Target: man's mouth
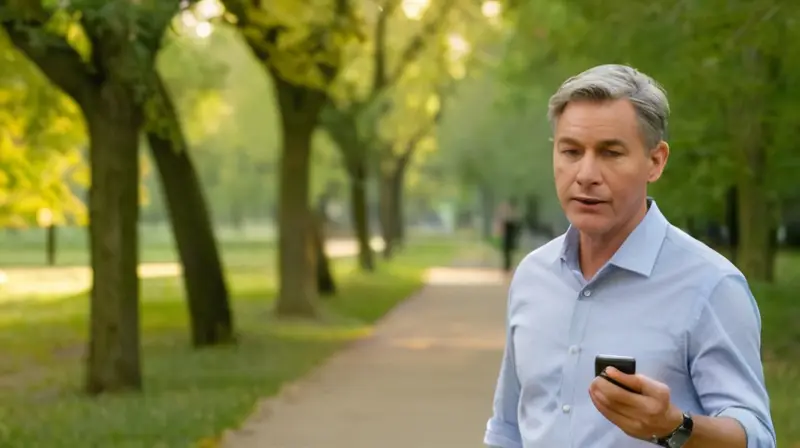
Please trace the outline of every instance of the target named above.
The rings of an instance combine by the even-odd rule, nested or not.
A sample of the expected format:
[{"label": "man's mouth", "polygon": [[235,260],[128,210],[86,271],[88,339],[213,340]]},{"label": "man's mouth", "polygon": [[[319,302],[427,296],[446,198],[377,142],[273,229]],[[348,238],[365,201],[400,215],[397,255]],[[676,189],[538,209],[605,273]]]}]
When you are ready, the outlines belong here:
[{"label": "man's mouth", "polygon": [[586,205],[596,205],[604,202],[606,202],[599,199],[593,198],[578,197],[573,199],[583,204]]}]

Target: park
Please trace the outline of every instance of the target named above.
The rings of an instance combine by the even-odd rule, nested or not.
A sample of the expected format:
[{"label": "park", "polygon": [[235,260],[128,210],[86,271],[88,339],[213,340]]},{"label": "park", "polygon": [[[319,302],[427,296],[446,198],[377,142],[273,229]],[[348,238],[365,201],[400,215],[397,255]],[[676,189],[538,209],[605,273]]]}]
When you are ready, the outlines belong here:
[{"label": "park", "polygon": [[[670,159],[663,177],[649,190],[670,222],[725,255],[746,275],[761,312],[763,360],[779,447],[800,447],[800,150],[796,148],[800,130],[800,5],[776,0],[623,3],[613,0],[258,0],[0,0],[0,447],[263,447],[267,448],[480,446],[502,351],[508,277],[501,273],[495,222],[496,207],[509,197],[523,205],[526,233],[515,261],[568,227],[553,187],[551,126],[547,121],[548,98],[564,79],[599,63],[627,63],[655,77],[670,95]],[[315,432],[302,422],[331,418]],[[348,444],[347,435],[359,432],[362,442]],[[380,395],[386,407],[372,409]],[[457,369],[460,381],[447,383]]]}]

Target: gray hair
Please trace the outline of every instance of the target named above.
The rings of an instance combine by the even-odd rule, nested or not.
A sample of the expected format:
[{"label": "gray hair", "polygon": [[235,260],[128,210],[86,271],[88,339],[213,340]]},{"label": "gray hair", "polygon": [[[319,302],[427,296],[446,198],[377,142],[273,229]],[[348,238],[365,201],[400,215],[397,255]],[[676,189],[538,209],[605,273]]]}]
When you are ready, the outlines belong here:
[{"label": "gray hair", "polygon": [[569,103],[576,101],[606,101],[622,99],[628,99],[634,107],[638,118],[643,141],[648,149],[656,147],[666,136],[667,126],[670,110],[665,90],[652,78],[629,66],[614,64],[606,64],[591,68],[566,80],[549,100],[548,111],[548,119],[553,127]]}]

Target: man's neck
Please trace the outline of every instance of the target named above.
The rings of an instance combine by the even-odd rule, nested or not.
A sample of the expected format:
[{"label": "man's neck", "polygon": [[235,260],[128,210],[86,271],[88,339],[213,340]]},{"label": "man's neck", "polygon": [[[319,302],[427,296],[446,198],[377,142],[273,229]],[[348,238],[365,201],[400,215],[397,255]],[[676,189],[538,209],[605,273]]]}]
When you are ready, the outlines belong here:
[{"label": "man's neck", "polygon": [[579,244],[579,258],[581,270],[585,278],[589,279],[593,278],[596,274],[614,255],[624,243],[628,237],[644,218],[648,208],[646,204],[635,216],[622,227],[602,235],[588,235],[582,232],[580,233]]}]

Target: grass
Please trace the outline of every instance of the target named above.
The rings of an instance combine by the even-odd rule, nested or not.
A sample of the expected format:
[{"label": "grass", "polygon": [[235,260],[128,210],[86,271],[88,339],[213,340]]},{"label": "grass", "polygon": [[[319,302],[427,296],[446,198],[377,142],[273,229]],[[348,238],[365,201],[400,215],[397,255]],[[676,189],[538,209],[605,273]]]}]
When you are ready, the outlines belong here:
[{"label": "grass", "polygon": [[[367,276],[354,272],[351,260],[337,260],[335,264],[341,289],[340,296],[325,305],[325,323],[277,322],[269,312],[274,291],[273,277],[274,253],[270,243],[247,244],[228,240],[223,246],[241,342],[236,346],[197,351],[188,348],[188,330],[180,280],[174,277],[150,278],[142,281],[142,311],[145,394],[88,399],[80,395],[87,301],[84,293],[55,293],[23,297],[0,291],[0,447],[110,447],[121,448],[190,447],[200,440],[213,440],[223,429],[236,426],[248,415],[257,399],[276,393],[281,385],[303,375],[347,342],[368,335],[374,322],[419,286],[424,267],[448,261],[457,251],[453,242],[426,243],[410,249],[391,264],[383,264],[378,274]],[[779,281],[772,285],[753,284],[762,315],[765,368],[779,447],[800,448],[800,336],[800,305],[796,291],[800,290],[800,253],[782,254],[777,265]],[[27,259],[29,265],[40,264],[41,248],[32,243],[17,242],[12,251],[1,245],[0,264]],[[176,259],[169,243],[151,241],[142,259],[153,262],[167,262]],[[64,248],[76,264],[86,259],[79,245]],[[61,271],[62,279],[46,278],[55,283],[75,283],[75,277]],[[33,270],[24,281],[35,283],[43,271]],[[489,262],[496,252],[483,250]]]},{"label": "grass", "polygon": [[777,277],[779,281],[771,285],[753,284],[754,293],[758,301],[762,319],[762,326],[764,361],[767,385],[770,393],[772,413],[778,438],[778,447],[800,448],[800,380],[800,303],[796,294],[800,289],[800,253],[781,255],[777,269]]},{"label": "grass", "polygon": [[340,284],[340,295],[326,303],[323,322],[278,322],[269,311],[274,294],[273,276],[269,273],[272,260],[269,249],[259,248],[261,264],[255,262],[253,248],[223,245],[226,262],[238,260],[236,268],[228,271],[240,341],[237,345],[197,351],[188,346],[187,318],[180,281],[175,276],[142,280],[142,336],[145,393],[87,398],[80,394],[87,325],[86,312],[88,305],[85,293],[4,301],[0,290],[0,404],[0,447],[117,447],[121,448],[192,447],[200,440],[211,440],[226,428],[237,426],[250,412],[259,398],[275,394],[284,383],[302,376],[344,344],[370,333],[372,324],[421,285],[424,267],[449,261],[459,248],[452,242],[442,241],[410,247],[392,262],[381,264],[378,272],[369,276],[356,272],[350,259],[336,260],[335,267]]}]

